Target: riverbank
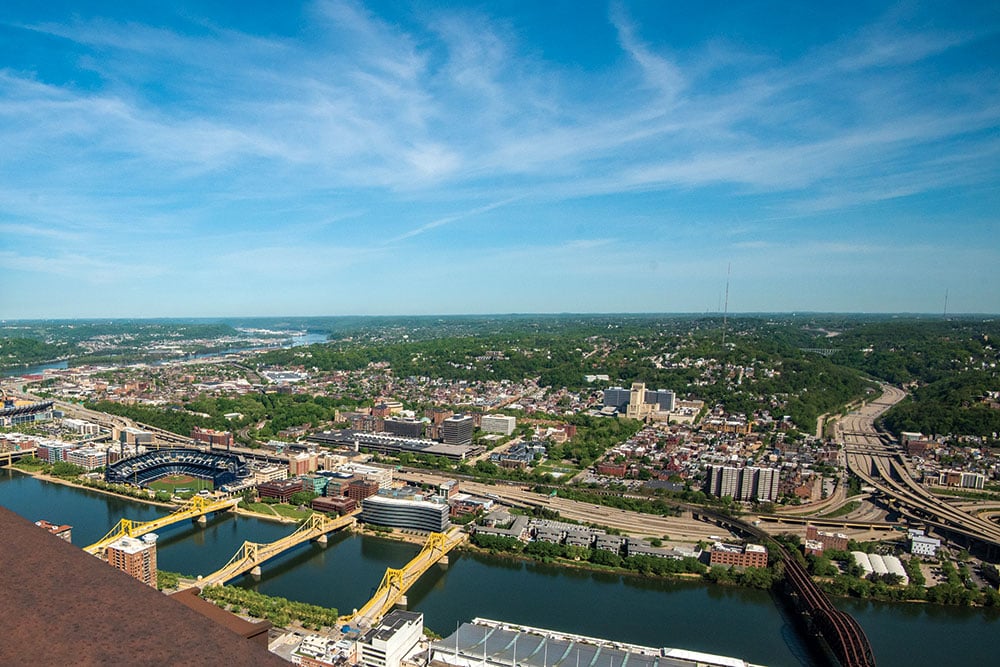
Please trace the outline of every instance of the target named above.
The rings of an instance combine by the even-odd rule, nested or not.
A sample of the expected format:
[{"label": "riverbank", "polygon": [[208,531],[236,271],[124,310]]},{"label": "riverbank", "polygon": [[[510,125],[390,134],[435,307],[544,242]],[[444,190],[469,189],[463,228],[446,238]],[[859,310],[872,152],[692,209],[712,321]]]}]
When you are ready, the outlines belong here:
[{"label": "riverbank", "polygon": [[466,542],[454,549],[458,552],[466,552],[515,562],[554,566],[601,574],[612,574],[646,580],[650,579],[666,581],[704,581],[704,574],[692,572],[680,572],[665,574],[643,573],[621,567],[605,566],[582,560],[571,560],[563,558],[541,559],[522,553],[499,552],[478,546],[470,542]]},{"label": "riverbank", "polygon": [[19,468],[15,465],[11,465],[2,467],[46,482],[72,487],[118,498],[137,502],[153,506],[171,509],[176,509],[180,505],[173,503],[166,503],[147,498],[119,493],[112,490],[86,484],[76,481],[51,475],[38,471],[32,471]]}]

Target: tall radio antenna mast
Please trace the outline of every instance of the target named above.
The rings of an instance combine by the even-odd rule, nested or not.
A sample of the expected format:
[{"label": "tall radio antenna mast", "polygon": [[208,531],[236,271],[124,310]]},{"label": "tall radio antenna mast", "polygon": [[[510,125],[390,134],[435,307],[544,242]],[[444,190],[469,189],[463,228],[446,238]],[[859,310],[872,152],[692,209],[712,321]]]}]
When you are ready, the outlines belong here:
[{"label": "tall radio antenna mast", "polygon": [[722,344],[725,345],[725,341],[727,325],[728,304],[729,284],[731,273],[731,261],[727,266],[727,276],[725,292],[724,312],[722,336]]},{"label": "tall radio antenna mast", "polygon": [[944,303],[944,309],[943,316],[947,319],[948,297],[948,288],[946,288]]}]

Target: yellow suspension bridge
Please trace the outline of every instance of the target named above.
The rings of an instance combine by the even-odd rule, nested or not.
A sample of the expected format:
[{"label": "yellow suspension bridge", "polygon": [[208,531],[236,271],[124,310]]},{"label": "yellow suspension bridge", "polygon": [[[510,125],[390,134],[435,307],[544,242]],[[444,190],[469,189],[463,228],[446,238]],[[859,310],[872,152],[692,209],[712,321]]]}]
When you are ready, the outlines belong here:
[{"label": "yellow suspension bridge", "polygon": [[84,548],[86,552],[96,555],[101,554],[109,544],[122,537],[138,537],[184,520],[203,516],[209,513],[231,509],[240,502],[240,498],[232,498],[221,500],[217,500],[195,496],[181,506],[171,514],[146,522],[135,521],[125,518],[121,519],[101,540]]},{"label": "yellow suspension bridge", "polygon": [[361,510],[356,511],[334,519],[322,514],[313,514],[292,534],[271,543],[257,543],[246,541],[226,565],[212,573],[197,580],[193,585],[202,588],[214,585],[220,585],[238,576],[254,570],[266,561],[301,543],[318,538],[324,538],[327,533],[343,528],[356,522],[356,516]]},{"label": "yellow suspension bridge", "polygon": [[435,563],[439,561],[453,549],[467,539],[468,535],[462,531],[460,526],[454,526],[446,533],[431,533],[420,553],[401,569],[388,568],[377,591],[367,603],[353,614],[342,619],[350,624],[365,628],[373,626],[398,603],[408,589]]}]

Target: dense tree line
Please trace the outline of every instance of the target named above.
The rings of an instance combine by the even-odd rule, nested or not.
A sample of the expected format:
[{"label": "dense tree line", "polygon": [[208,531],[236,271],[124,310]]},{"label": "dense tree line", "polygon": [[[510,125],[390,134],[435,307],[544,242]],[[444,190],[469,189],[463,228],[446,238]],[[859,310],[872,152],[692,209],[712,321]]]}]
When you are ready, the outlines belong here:
[{"label": "dense tree line", "polygon": [[930,383],[950,377],[975,365],[997,360],[997,353],[992,343],[1000,338],[1000,322],[970,318],[942,319],[914,319],[861,321],[846,329],[841,335],[827,340],[823,345],[839,348],[839,352],[831,358],[838,362],[894,384],[911,382]]},{"label": "dense tree line", "polygon": [[[974,372],[995,374],[998,357],[992,343],[1000,334],[1000,323],[968,318],[951,319],[839,316],[729,317],[724,344],[721,317],[710,317],[636,316],[466,317],[444,318],[322,318],[318,320],[336,341],[330,343],[275,351],[257,357],[260,364],[298,365],[323,370],[359,370],[373,363],[387,363],[397,377],[426,377],[473,381],[535,378],[543,386],[595,392],[602,387],[585,384],[585,374],[607,373],[614,385],[642,381],[652,388],[671,388],[681,397],[702,398],[710,405],[721,403],[730,412],[750,413],[764,408],[777,415],[789,415],[801,429],[812,431],[816,417],[869,394],[872,384],[865,376],[894,382],[942,383]],[[947,395],[929,412],[935,401],[914,397],[917,407],[900,406],[891,423],[914,423],[921,412],[923,422],[940,432],[971,433],[992,432],[995,416],[975,407],[964,408]],[[107,330],[151,340],[168,335],[231,334],[230,324],[143,322],[86,325],[89,336]],[[581,443],[572,443],[573,450],[558,453],[578,462],[594,458]],[[286,422],[305,423],[322,415],[304,406]],[[61,335],[79,337],[82,332],[54,327]],[[277,431],[286,426],[279,417],[272,424]],[[983,384],[979,375],[962,382]],[[310,319],[296,323],[315,330]],[[830,350],[831,356],[818,355],[813,350]],[[132,349],[103,355],[133,354]],[[662,363],[669,358],[687,363]],[[996,376],[987,384],[996,389]]]},{"label": "dense tree line", "polygon": [[595,565],[623,569],[646,575],[666,576],[680,574],[706,574],[707,567],[694,558],[673,559],[642,555],[623,557],[618,553],[606,550],[559,544],[543,541],[533,541],[525,543],[513,537],[486,535],[475,533],[472,537],[471,543],[495,553],[505,553],[522,554],[543,562],[550,562],[557,559],[588,562]]},{"label": "dense tree line", "polygon": [[[109,401],[100,401],[87,405],[92,409],[119,415],[188,437],[193,427],[238,431],[243,428],[252,428],[252,435],[259,440],[273,439],[279,431],[292,427],[309,424],[316,426],[333,421],[339,407],[355,405],[351,400],[318,395],[261,393],[230,397],[202,397],[176,405],[162,408],[138,405],[127,405]],[[239,412],[243,417],[230,420],[223,415]],[[260,429],[255,427],[262,422]]]},{"label": "dense tree line", "polygon": [[209,586],[202,590],[201,597],[220,603],[225,608],[240,613],[245,613],[256,618],[268,619],[277,627],[284,627],[297,620],[307,627],[318,629],[324,626],[335,627],[338,623],[338,611],[334,608],[327,608],[301,602],[291,601],[284,598],[264,595],[255,591],[231,586]]},{"label": "dense tree line", "polygon": [[1000,410],[989,407],[982,401],[988,391],[1000,391],[1000,377],[996,372],[976,371],[967,371],[929,384],[914,390],[909,397],[889,411],[883,418],[883,426],[897,435],[903,431],[914,431],[926,434],[948,434],[977,435],[991,437],[993,433],[1000,433]]},{"label": "dense tree line", "polygon": [[0,338],[0,369],[13,368],[43,363],[80,353],[78,347],[69,343],[55,343],[29,338],[22,338]]}]

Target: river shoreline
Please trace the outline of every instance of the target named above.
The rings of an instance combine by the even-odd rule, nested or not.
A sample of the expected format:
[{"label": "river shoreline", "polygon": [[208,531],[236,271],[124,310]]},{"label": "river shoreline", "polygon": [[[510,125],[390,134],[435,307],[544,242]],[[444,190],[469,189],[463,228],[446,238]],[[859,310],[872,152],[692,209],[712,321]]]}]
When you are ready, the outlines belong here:
[{"label": "river shoreline", "polygon": [[179,505],[172,503],[166,503],[147,498],[143,498],[119,493],[106,489],[90,486],[77,482],[63,478],[57,477],[38,471],[32,471],[24,470],[13,465],[8,465],[0,469],[9,469],[25,475],[33,477],[42,481],[76,488],[97,493],[111,496],[120,499],[128,500],[153,506],[165,508],[176,509]]},{"label": "river shoreline", "polygon": [[[587,562],[556,558],[547,561],[522,554],[492,551],[466,542],[456,550],[519,562],[553,566],[576,570],[615,575],[642,580],[677,581],[698,581],[702,583],[754,589],[735,582],[709,582],[702,573],[644,574],[624,568],[604,567]],[[160,502],[150,499],[131,496],[34,471],[23,470],[13,465],[3,467],[45,482],[57,484],[157,507],[174,510],[178,504]],[[396,529],[391,532],[368,530],[359,524],[347,529],[359,535],[418,545],[426,543],[427,535],[407,532]],[[858,597],[825,593],[832,599],[899,604],[936,605],[944,608],[957,607],[986,610],[992,608],[982,604],[938,604],[923,600],[900,600]],[[299,524],[298,520],[287,517],[260,513],[236,506],[231,510],[235,514],[268,522],[288,525]]]}]

